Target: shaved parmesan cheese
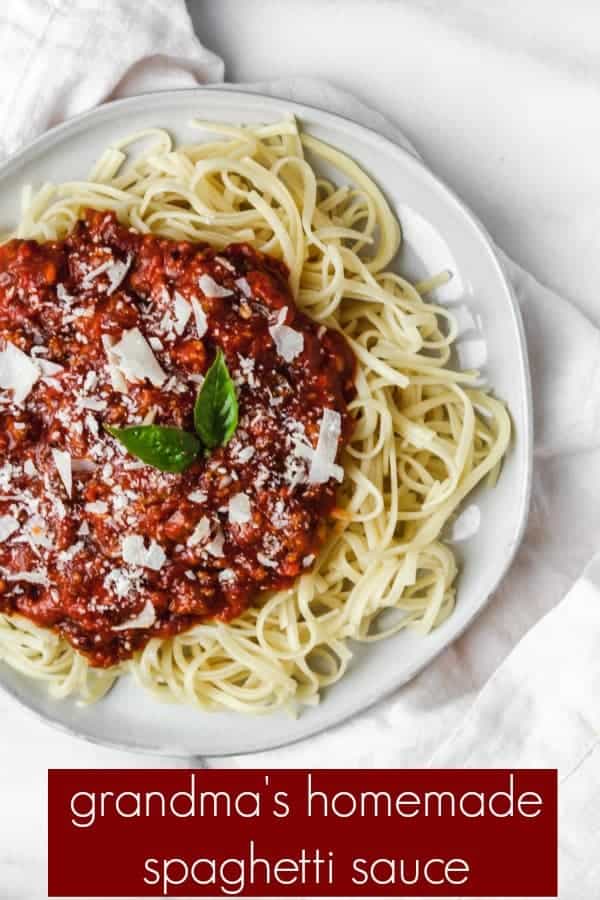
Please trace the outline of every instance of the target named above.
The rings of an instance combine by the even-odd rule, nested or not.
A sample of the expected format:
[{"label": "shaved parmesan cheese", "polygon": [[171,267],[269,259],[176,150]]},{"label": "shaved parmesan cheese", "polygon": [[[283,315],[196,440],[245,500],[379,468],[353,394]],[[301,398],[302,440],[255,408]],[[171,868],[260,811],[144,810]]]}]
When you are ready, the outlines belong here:
[{"label": "shaved parmesan cheese", "polygon": [[220,571],[218,576],[220,583],[228,583],[234,581],[236,577],[235,571],[229,568]]},{"label": "shaved parmesan cheese", "polygon": [[225,268],[230,271],[235,271],[235,267],[226,259],[221,256],[217,255],[215,258],[215,262],[217,262]]},{"label": "shaved parmesan cheese", "polygon": [[127,570],[123,568],[115,568],[110,571],[104,579],[103,583],[106,588],[113,591],[118,598],[123,598],[139,591],[141,578],[138,570],[133,572]]},{"label": "shaved parmesan cheese", "polygon": [[113,264],[113,259],[107,260],[93,269],[87,272],[82,281],[82,285],[84,289],[90,288],[97,277],[107,271]]},{"label": "shaved parmesan cheese", "polygon": [[284,307],[279,314],[275,325],[269,327],[269,332],[275,344],[278,353],[287,362],[291,362],[303,351],[304,345],[304,336],[299,332],[283,324],[287,314],[287,307]]},{"label": "shaved parmesan cheese", "polygon": [[236,280],[235,284],[246,298],[252,298],[252,292],[249,284],[246,278],[243,277]]},{"label": "shaved parmesan cheese", "polygon": [[56,468],[64,485],[66,492],[70,498],[72,495],[72,471],[71,454],[56,448],[52,448],[52,454]]},{"label": "shaved parmesan cheese", "polygon": [[48,577],[46,572],[42,571],[21,571],[5,575],[6,580],[11,582],[24,581],[33,584],[48,585]]},{"label": "shaved parmesan cheese", "polygon": [[193,491],[188,494],[188,498],[191,502],[198,503],[205,503],[207,499],[207,493],[200,491]]},{"label": "shaved parmesan cheese", "polygon": [[94,411],[104,411],[107,406],[107,401],[101,398],[91,397],[79,397],[79,404],[81,408],[88,409]]},{"label": "shaved parmesan cheese", "polygon": [[175,291],[174,300],[174,307],[175,317],[174,328],[177,334],[179,335],[183,334],[188,321],[192,313],[192,308],[190,304],[179,292]]},{"label": "shaved parmesan cheese", "polygon": [[210,536],[210,523],[208,518],[204,516],[198,522],[193,532],[187,540],[187,546],[195,546],[205,541]]},{"label": "shaved parmesan cheese", "polygon": [[25,400],[40,376],[40,369],[29,356],[10,342],[6,342],[6,350],[0,352],[0,388],[13,391],[13,398],[15,403],[20,404]]},{"label": "shaved parmesan cheese", "polygon": [[79,541],[70,546],[64,550],[59,552],[58,557],[60,563],[64,564],[73,560],[78,553],[84,548],[83,542]]},{"label": "shaved parmesan cheese", "polygon": [[130,267],[132,258],[129,254],[126,261],[117,261],[107,268],[106,272],[109,279],[109,286],[107,292],[110,295],[121,285]]},{"label": "shaved parmesan cheese", "polygon": [[108,511],[108,506],[106,502],[102,501],[95,501],[86,503],[84,508],[86,512],[89,512],[93,514],[106,514]]},{"label": "shaved parmesan cheese", "polygon": [[41,371],[43,376],[52,376],[64,371],[64,367],[58,364],[51,361],[40,358],[39,357],[36,361]]},{"label": "shaved parmesan cheese", "polygon": [[238,493],[229,498],[228,509],[228,514],[230,523],[235,524],[244,524],[250,521],[252,517],[250,502],[248,496],[244,493]]},{"label": "shaved parmesan cheese", "polygon": [[484,366],[487,360],[487,345],[485,340],[481,338],[476,338],[460,342],[456,344],[456,350],[460,367],[467,370],[478,369]]},{"label": "shaved parmesan cheese", "polygon": [[86,428],[96,437],[98,436],[99,432],[99,426],[97,420],[89,413],[87,413],[84,420]]},{"label": "shaved parmesan cheese", "polygon": [[89,525],[87,521],[84,521],[80,526],[77,532],[78,535],[84,537],[84,536],[88,536],[90,533]]},{"label": "shaved parmesan cheese", "polygon": [[96,463],[92,460],[84,458],[71,458],[71,467],[73,472],[85,472],[90,473],[96,471]]},{"label": "shaved parmesan cheese", "polygon": [[114,344],[114,338],[106,334],[102,336],[102,342],[106,353],[110,378],[112,386],[114,390],[123,393],[127,393],[127,384],[118,367],[118,356],[113,352],[112,348]]},{"label": "shaved parmesan cheese", "polygon": [[199,279],[198,284],[201,290],[206,297],[217,298],[221,298],[233,295],[234,292],[220,285],[208,274],[202,274]]},{"label": "shaved parmesan cheese", "polygon": [[151,348],[139,329],[135,327],[124,332],[119,342],[111,347],[111,351],[118,359],[118,366],[129,381],[142,381],[147,378],[155,387],[161,387],[166,380],[167,376],[156,359]]},{"label": "shaved parmesan cheese", "polygon": [[39,515],[34,515],[29,518],[24,527],[24,533],[20,536],[14,539],[17,543],[27,543],[34,549],[39,546],[49,549],[53,549],[53,542],[47,533],[47,525],[45,519]]},{"label": "shaved parmesan cheese", "polygon": [[159,351],[163,350],[163,343],[159,338],[155,336],[151,336],[148,340],[150,345],[153,350]]},{"label": "shaved parmesan cheese", "polygon": [[156,622],[156,615],[154,606],[149,598],[145,603],[142,610],[138,615],[127,621],[119,625],[111,627],[113,631],[124,631],[130,629],[149,628]]},{"label": "shaved parmesan cheese", "polygon": [[270,568],[277,568],[277,562],[271,559],[261,552],[257,552],[257,558],[258,562],[265,567]]},{"label": "shaved parmesan cheese", "polygon": [[341,416],[339,412],[326,408],[322,416],[317,446],[313,453],[308,478],[309,483],[316,484],[326,483],[332,477],[341,483],[343,479],[343,468],[335,463],[341,430]]},{"label": "shaved parmesan cheese", "polygon": [[9,538],[19,527],[19,523],[17,519],[10,515],[4,515],[0,517],[0,542],[3,542]]},{"label": "shaved parmesan cheese", "polygon": [[82,286],[86,289],[90,288],[97,277],[106,272],[109,282],[106,293],[110,295],[119,287],[124,279],[131,264],[132,257],[129,255],[126,261],[120,261],[108,260],[86,273],[82,281]]},{"label": "shaved parmesan cheese", "polygon": [[220,557],[223,555],[224,537],[223,532],[219,529],[213,539],[210,543],[206,545],[206,551],[212,555],[216,557]]},{"label": "shaved parmesan cheese", "polygon": [[253,456],[255,452],[255,448],[251,446],[247,446],[239,451],[237,455],[237,460],[242,463],[248,462]]},{"label": "shaved parmesan cheese", "polygon": [[122,556],[124,561],[128,564],[145,568],[149,568],[155,571],[160,570],[166,560],[166,555],[158,543],[152,540],[148,549],[145,546],[144,537],[141,535],[128,535],[122,539]]},{"label": "shaved parmesan cheese", "polygon": [[84,391],[88,392],[94,389],[98,382],[98,378],[97,373],[90,369],[86,374],[83,387]]},{"label": "shaved parmesan cheese", "polygon": [[207,328],[207,317],[200,303],[197,298],[192,298],[192,306],[195,318],[195,320],[198,337],[201,338],[206,334]]},{"label": "shaved parmesan cheese", "polygon": [[27,476],[33,477],[38,474],[37,469],[31,459],[27,459],[24,464],[24,471]]},{"label": "shaved parmesan cheese", "polygon": [[57,298],[62,302],[66,303],[74,299],[68,292],[63,283],[58,283],[56,289]]},{"label": "shaved parmesan cheese", "polygon": [[44,376],[44,380],[47,384],[53,388],[58,391],[63,392],[63,387],[60,381],[54,377],[50,376]]},{"label": "shaved parmesan cheese", "polygon": [[166,555],[164,551],[157,542],[152,541],[146,553],[146,560],[145,567],[149,568],[155,571],[160,570],[166,561]]},{"label": "shaved parmesan cheese", "polygon": [[476,534],[479,529],[481,521],[481,513],[478,505],[472,504],[465,509],[453,522],[450,535],[450,540],[459,542],[467,540]]},{"label": "shaved parmesan cheese", "polygon": [[310,554],[310,555],[305,556],[302,561],[302,563],[303,567],[307,567],[311,566],[315,559],[316,558],[314,554]]},{"label": "shaved parmesan cheese", "polygon": [[144,417],[142,424],[145,425],[150,425],[154,423],[158,410],[157,406],[152,406],[148,411]]}]

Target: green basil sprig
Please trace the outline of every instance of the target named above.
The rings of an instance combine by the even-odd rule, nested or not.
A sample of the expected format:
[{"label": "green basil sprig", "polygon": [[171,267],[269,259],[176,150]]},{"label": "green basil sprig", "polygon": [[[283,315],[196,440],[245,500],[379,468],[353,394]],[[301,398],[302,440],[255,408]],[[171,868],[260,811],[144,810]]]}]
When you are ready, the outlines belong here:
[{"label": "green basil sprig", "polygon": [[200,452],[201,444],[196,436],[177,427],[153,425],[134,426],[122,428],[105,425],[105,429],[125,447],[131,454],[147,464],[162,471],[180,473],[186,470],[193,462]]},{"label": "green basil sprig", "polygon": [[231,439],[238,425],[239,412],[236,389],[220,349],[208,372],[196,399],[194,410],[194,424],[198,436],[173,426],[147,425],[120,427],[105,425],[105,430],[125,447],[129,453],[149,465],[162,471],[180,473],[186,470],[198,456],[203,446],[210,450],[224,445]]},{"label": "green basil sprig", "polygon": [[219,350],[213,363],[209,369],[195,403],[194,414],[194,422],[196,431],[206,448],[210,449],[227,444],[237,428],[239,413],[235,386],[228,370],[222,351]]}]

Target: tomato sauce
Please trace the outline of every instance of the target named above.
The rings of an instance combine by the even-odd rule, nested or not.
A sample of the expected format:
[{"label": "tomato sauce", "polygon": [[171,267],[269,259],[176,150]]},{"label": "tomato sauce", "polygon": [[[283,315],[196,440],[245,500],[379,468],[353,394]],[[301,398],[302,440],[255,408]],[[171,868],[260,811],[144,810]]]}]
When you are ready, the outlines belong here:
[{"label": "tomato sauce", "polygon": [[[288,287],[285,265],[240,243],[219,251],[204,245],[145,236],[119,224],[114,214],[88,211],[65,240],[40,244],[15,239],[0,247],[0,348],[19,348],[19,388],[13,391],[9,357],[2,353],[0,388],[0,612],[22,615],[61,634],[95,666],[107,667],[131,656],[151,638],[171,636],[207,619],[229,620],[241,614],[259,592],[286,587],[311,566],[326,533],[326,520],[335,505],[337,481],[310,482],[310,459],[317,445],[324,408],[338,412],[342,423],[337,456],[352,434],[353,421],[346,406],[354,395],[354,357],[342,335],[312,321],[297,309]],[[164,472],[140,462],[104,430],[104,425],[124,426],[154,423],[194,431],[193,410],[198,388],[220,347],[238,393],[239,425],[229,444],[199,458],[181,475]],[[132,374],[111,349],[133,328],[139,331],[165,376],[161,384]],[[279,322],[302,336],[302,349],[291,359],[284,358],[271,330]],[[123,544],[128,537],[154,553],[154,561],[128,557]],[[16,397],[29,376],[34,381],[23,398]]]}]

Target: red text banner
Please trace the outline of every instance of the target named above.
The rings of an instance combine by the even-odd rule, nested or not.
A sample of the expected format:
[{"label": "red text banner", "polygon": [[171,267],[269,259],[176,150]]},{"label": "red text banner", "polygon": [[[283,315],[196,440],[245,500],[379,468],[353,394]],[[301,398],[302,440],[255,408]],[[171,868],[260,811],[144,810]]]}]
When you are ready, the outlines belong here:
[{"label": "red text banner", "polygon": [[557,895],[557,776],[552,770],[54,770],[49,772],[49,893],[50,897],[550,897]]}]

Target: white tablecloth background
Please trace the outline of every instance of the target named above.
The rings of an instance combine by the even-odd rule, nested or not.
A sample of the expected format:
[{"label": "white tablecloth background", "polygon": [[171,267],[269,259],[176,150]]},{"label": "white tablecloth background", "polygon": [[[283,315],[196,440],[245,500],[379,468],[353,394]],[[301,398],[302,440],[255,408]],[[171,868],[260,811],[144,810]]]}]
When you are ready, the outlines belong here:
[{"label": "white tablecloth background", "polygon": [[[309,0],[189,1],[202,41],[225,57],[228,80],[261,81],[263,90],[344,112],[400,139],[399,126],[433,168],[472,205],[500,245],[550,289],[512,265],[512,277],[523,306],[533,367],[536,410],[536,465],[533,506],[524,546],[495,599],[467,634],[401,692],[352,722],[287,750],[208,765],[307,766],[531,765],[559,767],[561,775],[561,898],[593,900],[599,879],[594,845],[600,824],[599,695],[600,598],[593,586],[594,572],[509,655],[522,636],[563,598],[595,551],[600,530],[600,390],[597,373],[600,356],[600,307],[595,296],[600,266],[600,128],[598,115],[600,8],[582,0],[550,10],[542,0],[497,3],[463,0],[448,5],[429,0]],[[0,111],[0,153],[6,153],[59,120],[113,96],[222,78],[222,64],[195,41],[180,0],[140,4],[131,0],[22,0],[0,24],[0,67],[4,79]],[[154,760],[94,747],[52,732],[0,696],[0,883],[11,898],[44,896],[44,839],[31,843],[31,834],[44,835],[46,769],[53,766],[109,767],[157,764]],[[364,107],[316,78],[326,78],[364,100]]]}]

